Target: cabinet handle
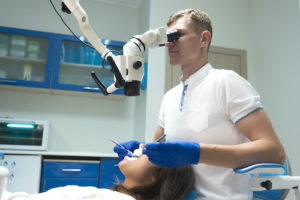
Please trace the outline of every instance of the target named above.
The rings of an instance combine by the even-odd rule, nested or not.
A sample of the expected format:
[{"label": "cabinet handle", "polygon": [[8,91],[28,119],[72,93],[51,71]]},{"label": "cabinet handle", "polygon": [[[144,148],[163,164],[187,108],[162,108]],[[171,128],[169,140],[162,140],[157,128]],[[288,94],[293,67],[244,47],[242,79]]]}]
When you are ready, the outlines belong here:
[{"label": "cabinet handle", "polygon": [[0,83],[11,83],[16,84],[16,81],[14,80],[0,80]]},{"label": "cabinet handle", "polygon": [[97,91],[101,89],[94,87],[83,87],[84,90]]},{"label": "cabinet handle", "polygon": [[81,172],[81,169],[62,169],[63,172]]}]

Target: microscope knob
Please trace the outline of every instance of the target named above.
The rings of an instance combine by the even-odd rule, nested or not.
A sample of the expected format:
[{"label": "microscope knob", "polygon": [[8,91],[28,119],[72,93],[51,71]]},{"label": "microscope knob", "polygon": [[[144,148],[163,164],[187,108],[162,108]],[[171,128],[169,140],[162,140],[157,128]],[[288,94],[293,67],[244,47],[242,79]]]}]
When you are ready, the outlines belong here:
[{"label": "microscope knob", "polygon": [[134,69],[140,69],[138,68],[142,67],[142,62],[140,61],[138,61],[134,63],[133,66]]}]

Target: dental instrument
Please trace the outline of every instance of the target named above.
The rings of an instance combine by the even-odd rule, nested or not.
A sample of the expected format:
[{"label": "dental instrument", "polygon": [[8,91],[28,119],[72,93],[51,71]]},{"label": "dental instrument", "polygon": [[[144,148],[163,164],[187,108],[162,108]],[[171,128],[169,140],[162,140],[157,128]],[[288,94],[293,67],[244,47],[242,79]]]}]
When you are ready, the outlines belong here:
[{"label": "dental instrument", "polygon": [[159,138],[156,140],[156,142],[160,142],[162,140],[166,137],[166,134],[163,135]]},{"label": "dental instrument", "polygon": [[111,140],[112,142],[125,150],[129,153],[132,154],[132,152],[119,143],[113,140]]},{"label": "dental instrument", "polygon": [[133,156],[131,157],[136,157],[137,158],[141,156],[139,155],[137,155],[133,153],[129,150],[119,143],[113,140],[111,140],[112,142],[125,150],[130,154]]}]

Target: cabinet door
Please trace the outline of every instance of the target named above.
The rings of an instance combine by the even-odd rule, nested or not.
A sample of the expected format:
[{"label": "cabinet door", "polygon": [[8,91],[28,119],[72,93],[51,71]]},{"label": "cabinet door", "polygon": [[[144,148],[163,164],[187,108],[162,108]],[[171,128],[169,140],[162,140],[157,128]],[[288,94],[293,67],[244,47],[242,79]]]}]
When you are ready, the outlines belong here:
[{"label": "cabinet door", "polygon": [[[114,76],[108,63],[104,62],[100,54],[95,50],[83,44],[77,40],[74,36],[57,34],[56,38],[55,57],[55,63],[53,81],[52,88],[59,89],[80,91],[101,92],[91,76],[91,72],[94,71],[99,78],[104,84],[104,85],[108,86],[114,82]],[[116,55],[123,54],[123,48],[124,42],[113,41],[109,40],[102,40],[102,43]],[[120,89],[115,92],[115,94],[123,94],[123,90]]]},{"label": "cabinet door", "polygon": [[125,178],[123,174],[121,172],[118,166],[118,164],[120,160],[117,158],[101,158],[101,163],[100,182],[100,188],[111,188],[117,181],[118,180],[122,182],[123,182]]},{"label": "cabinet door", "polygon": [[50,84],[52,68],[52,64],[54,52],[54,43],[55,35],[51,33],[47,33],[43,32],[26,30],[13,28],[3,27],[0,26],[0,84],[4,84],[22,86],[49,88]]}]

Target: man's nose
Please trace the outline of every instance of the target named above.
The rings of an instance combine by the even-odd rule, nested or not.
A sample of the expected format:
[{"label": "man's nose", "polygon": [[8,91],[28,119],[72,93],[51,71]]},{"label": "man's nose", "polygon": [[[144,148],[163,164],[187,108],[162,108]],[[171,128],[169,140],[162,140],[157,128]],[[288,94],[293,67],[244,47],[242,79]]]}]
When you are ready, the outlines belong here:
[{"label": "man's nose", "polygon": [[167,42],[166,41],[165,46],[170,47],[174,47],[175,45],[175,41],[170,41],[172,42]]}]

